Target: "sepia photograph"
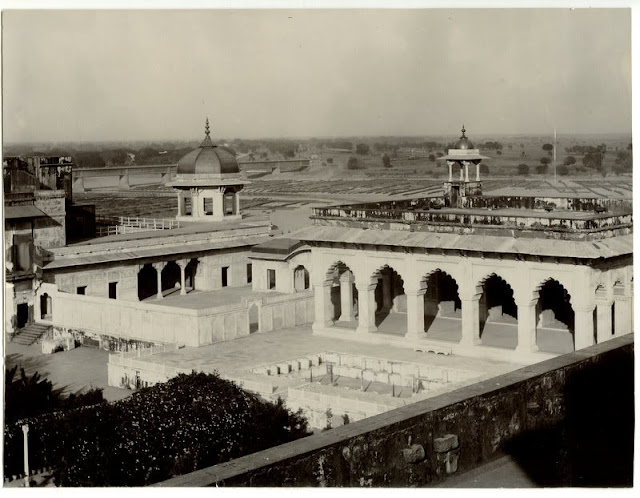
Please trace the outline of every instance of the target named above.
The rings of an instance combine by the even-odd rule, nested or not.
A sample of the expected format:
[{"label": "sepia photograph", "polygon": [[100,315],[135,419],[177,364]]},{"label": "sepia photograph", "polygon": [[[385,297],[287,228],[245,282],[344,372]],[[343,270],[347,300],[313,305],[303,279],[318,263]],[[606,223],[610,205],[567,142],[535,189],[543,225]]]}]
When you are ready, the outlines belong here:
[{"label": "sepia photograph", "polygon": [[372,6],[273,1],[271,5],[151,8],[2,8],[2,137],[4,242],[3,329],[3,488],[137,487],[366,488],[632,488],[634,483],[634,346],[632,128],[632,20],[636,9],[623,5],[481,7],[370,2]]}]

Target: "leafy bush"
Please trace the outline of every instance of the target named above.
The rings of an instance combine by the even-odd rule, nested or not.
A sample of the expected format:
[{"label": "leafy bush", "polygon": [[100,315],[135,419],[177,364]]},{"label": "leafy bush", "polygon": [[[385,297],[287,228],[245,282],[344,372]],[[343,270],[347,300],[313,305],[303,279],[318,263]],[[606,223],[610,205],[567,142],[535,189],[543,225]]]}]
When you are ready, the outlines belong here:
[{"label": "leafy bush", "polygon": [[[193,373],[189,375],[182,374],[162,384],[140,390],[124,400],[66,412],[60,412],[29,421],[29,434],[32,468],[52,466],[55,484],[65,486],[143,486],[204,467],[213,465],[308,435],[307,423],[300,411],[293,413],[285,409],[281,400],[276,403],[268,402],[213,374]],[[19,424],[5,427],[5,474],[14,472],[22,466],[22,432]]]},{"label": "leafy bush", "polygon": [[557,167],[556,171],[558,175],[564,176],[568,175],[569,171],[568,167],[564,164],[562,164]]},{"label": "leafy bush", "polygon": [[355,156],[351,156],[348,160],[347,165],[347,169],[351,170],[362,169],[362,166],[359,160]]},{"label": "leafy bush", "polygon": [[528,175],[529,173],[529,169],[528,165],[524,164],[519,164],[518,167],[518,174],[523,175]]}]

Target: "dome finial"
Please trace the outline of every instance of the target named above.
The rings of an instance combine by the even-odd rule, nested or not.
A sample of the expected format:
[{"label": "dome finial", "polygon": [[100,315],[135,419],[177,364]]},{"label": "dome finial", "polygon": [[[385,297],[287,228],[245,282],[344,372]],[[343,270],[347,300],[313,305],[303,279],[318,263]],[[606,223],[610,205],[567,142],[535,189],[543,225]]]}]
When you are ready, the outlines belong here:
[{"label": "dome finial", "polygon": [[462,126],[462,136],[461,138],[465,137],[465,132],[466,132],[464,124]]},{"label": "dome finial", "polygon": [[205,129],[205,135],[208,137],[210,137],[209,121],[207,116],[206,120]]}]

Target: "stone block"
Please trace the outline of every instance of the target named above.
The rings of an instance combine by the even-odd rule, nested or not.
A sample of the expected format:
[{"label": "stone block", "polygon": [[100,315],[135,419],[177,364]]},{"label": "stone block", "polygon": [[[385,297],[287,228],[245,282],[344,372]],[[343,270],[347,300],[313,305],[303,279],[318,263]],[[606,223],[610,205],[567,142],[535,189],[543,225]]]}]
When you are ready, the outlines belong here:
[{"label": "stone block", "polygon": [[380,372],[375,375],[376,382],[377,381],[378,382],[390,384],[389,374],[386,372]]},{"label": "stone block", "polygon": [[368,382],[372,382],[376,380],[376,374],[374,371],[370,370],[364,370],[363,372],[363,376],[364,380]]},{"label": "stone block", "polygon": [[457,471],[458,466],[459,450],[452,450],[445,453],[441,453],[437,455],[437,459],[439,463],[444,464],[446,474],[451,474]]},{"label": "stone block", "polygon": [[454,449],[458,448],[459,445],[458,436],[453,434],[448,434],[442,437],[434,439],[434,449],[436,453],[444,453]]},{"label": "stone block", "polygon": [[414,444],[409,447],[402,450],[403,456],[405,463],[409,463],[412,464],[422,462],[425,458],[425,451],[423,446]]}]

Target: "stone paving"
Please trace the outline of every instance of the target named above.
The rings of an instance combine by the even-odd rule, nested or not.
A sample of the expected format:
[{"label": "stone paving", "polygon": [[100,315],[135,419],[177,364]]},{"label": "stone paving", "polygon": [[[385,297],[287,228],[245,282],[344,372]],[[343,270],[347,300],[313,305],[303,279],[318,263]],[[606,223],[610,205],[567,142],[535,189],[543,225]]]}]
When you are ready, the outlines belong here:
[{"label": "stone paving", "polygon": [[408,349],[391,346],[362,343],[348,340],[349,331],[345,331],[345,340],[312,335],[310,326],[298,326],[293,328],[261,334],[256,334],[231,341],[193,348],[185,348],[144,358],[145,361],[181,368],[190,368],[203,371],[217,371],[227,374],[233,374],[266,364],[293,359],[310,354],[324,352],[335,352],[359,354],[379,358],[479,371],[492,375],[497,375],[520,368],[523,364],[487,360],[460,356],[445,356],[418,352]]},{"label": "stone paving", "polygon": [[42,354],[40,345],[25,346],[10,342],[6,342],[4,352],[6,366],[10,368],[17,364],[25,369],[27,376],[37,371],[42,377],[50,380],[56,389],[61,389],[64,394],[77,393],[95,387],[104,389],[103,394],[106,400],[113,401],[129,396],[132,391],[107,386],[107,372],[108,352],[98,349],[86,347],[80,347],[70,351],[59,352],[49,355]]}]

